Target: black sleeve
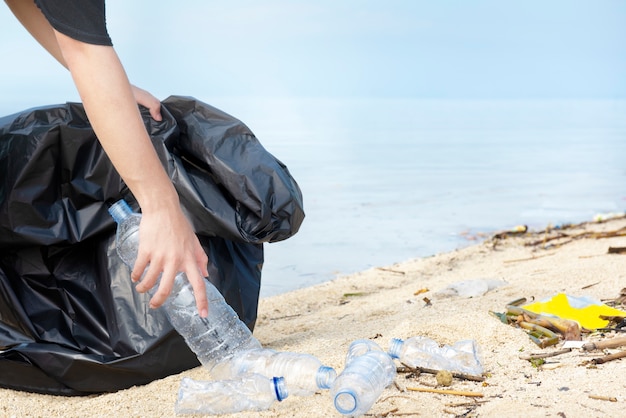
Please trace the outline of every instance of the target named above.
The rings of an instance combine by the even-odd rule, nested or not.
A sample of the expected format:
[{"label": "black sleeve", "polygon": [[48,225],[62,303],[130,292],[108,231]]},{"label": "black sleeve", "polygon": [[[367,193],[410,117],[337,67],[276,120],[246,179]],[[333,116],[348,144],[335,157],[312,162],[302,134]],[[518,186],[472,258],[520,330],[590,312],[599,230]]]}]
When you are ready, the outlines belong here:
[{"label": "black sleeve", "polygon": [[34,0],[54,29],[74,39],[87,43],[101,45],[112,46],[112,42],[106,28],[105,5],[105,0]]}]

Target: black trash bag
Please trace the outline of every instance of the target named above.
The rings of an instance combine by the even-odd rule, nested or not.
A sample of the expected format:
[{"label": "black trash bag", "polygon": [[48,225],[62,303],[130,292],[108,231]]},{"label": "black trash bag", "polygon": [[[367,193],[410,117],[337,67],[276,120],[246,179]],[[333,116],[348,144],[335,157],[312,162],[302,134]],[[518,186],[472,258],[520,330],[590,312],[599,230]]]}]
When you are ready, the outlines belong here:
[{"label": "black trash bag", "polygon": [[[114,391],[147,382],[200,365],[197,359],[160,311],[148,308],[148,296],[134,291],[129,269],[115,254],[115,224],[107,211],[108,205],[124,197],[131,205],[138,206],[100,146],[79,103],[33,109],[0,119],[0,387],[61,395],[79,395]],[[157,151],[180,196],[181,203],[191,221],[209,258],[209,278],[250,329],[255,329],[263,256],[263,243],[283,240],[295,234],[304,218],[301,192],[285,166],[264,149],[248,128],[237,119],[192,98],[170,97],[162,103],[163,122],[155,122],[144,108],[143,117]]]}]

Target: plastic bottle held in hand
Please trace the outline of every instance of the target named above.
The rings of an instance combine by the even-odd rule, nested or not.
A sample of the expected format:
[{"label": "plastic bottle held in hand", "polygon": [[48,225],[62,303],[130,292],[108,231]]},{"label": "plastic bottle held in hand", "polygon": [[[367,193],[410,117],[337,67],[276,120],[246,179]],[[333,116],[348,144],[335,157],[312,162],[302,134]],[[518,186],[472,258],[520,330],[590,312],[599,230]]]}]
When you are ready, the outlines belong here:
[{"label": "plastic bottle held in hand", "polygon": [[335,407],[340,414],[351,416],[360,416],[366,413],[373,405],[379,397],[384,389],[392,383],[396,374],[396,365],[386,352],[375,350],[370,350],[361,355],[352,357],[336,380],[331,390],[331,394]]},{"label": "plastic bottle held in hand", "polygon": [[389,352],[392,358],[397,358],[403,363],[410,367],[422,367],[437,370],[444,370],[472,375],[481,375],[483,371],[483,367],[480,360],[479,350],[474,340],[465,340],[457,342],[451,346],[447,345],[441,346],[435,341],[429,338],[421,336],[416,336],[404,340],[396,338],[392,339],[390,343]]},{"label": "plastic bottle held in hand", "polygon": [[311,395],[321,389],[330,389],[336,377],[336,373],[333,368],[323,365],[319,359],[309,354],[289,352],[281,352],[270,349],[257,349],[246,351],[240,351],[228,361],[220,364],[212,370],[211,375],[219,379],[232,378],[248,373],[257,373],[267,377],[280,376],[285,377],[285,384],[290,395],[303,396]]},{"label": "plastic bottle held in hand", "polygon": [[281,401],[288,396],[283,377],[268,378],[257,374],[249,374],[235,380],[195,381],[187,377],[182,379],[175,407],[176,414],[228,414],[243,411],[259,411],[269,409],[275,401]]},{"label": "plastic bottle held in hand", "polygon": [[[202,364],[210,369],[219,362],[241,350],[246,350],[262,347],[248,328],[238,317],[236,313],[226,302],[218,290],[210,282],[205,281],[206,293],[208,301],[208,318],[203,318],[198,314],[192,287],[183,272],[179,273],[175,278],[172,292],[163,305],[166,314],[173,327],[185,340],[190,349],[194,352]],[[116,236],[116,245],[119,256],[131,269],[136,260],[139,244],[139,227],[141,215],[133,212],[124,200],[120,200],[109,208],[109,212],[118,225]]]}]

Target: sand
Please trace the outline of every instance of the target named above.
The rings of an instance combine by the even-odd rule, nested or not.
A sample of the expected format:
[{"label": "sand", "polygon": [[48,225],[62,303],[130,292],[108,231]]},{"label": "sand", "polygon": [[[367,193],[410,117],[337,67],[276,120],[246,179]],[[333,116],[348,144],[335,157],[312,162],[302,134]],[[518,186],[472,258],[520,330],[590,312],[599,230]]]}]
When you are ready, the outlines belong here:
[{"label": "sand", "polygon": [[[620,218],[601,223],[586,223],[560,231],[566,238],[552,239],[558,231],[547,234],[540,231],[494,240],[492,236],[477,244],[451,252],[382,267],[335,279],[330,282],[261,300],[255,335],[265,347],[315,355],[324,363],[342,371],[347,347],[353,340],[367,338],[387,349],[391,338],[428,337],[444,345],[471,338],[478,344],[484,369],[484,382],[454,378],[451,386],[438,389],[473,392],[482,396],[477,397],[410,391],[410,387],[433,389],[437,382],[432,374],[398,374],[396,382],[385,390],[368,414],[372,416],[587,417],[623,416],[626,403],[626,360],[617,360],[595,365],[591,360],[620,350],[586,351],[579,349],[545,359],[544,365],[535,365],[520,357],[531,353],[556,352],[562,344],[543,349],[537,346],[521,328],[500,322],[491,312],[505,312],[507,303],[522,297],[532,300],[549,298],[561,292],[574,296],[588,296],[609,303],[619,297],[626,280],[626,254],[609,253],[609,248],[626,247],[626,237],[614,232],[626,227],[626,219]],[[201,367],[144,385],[108,394],[86,397],[61,397],[0,390],[0,417],[172,417],[180,379],[184,375],[200,380],[211,378],[207,370]],[[309,397],[290,397],[265,411],[233,414],[232,417],[339,417],[326,390]],[[458,296],[436,297],[438,292],[459,281],[497,279],[507,284],[471,298]],[[583,334],[583,341],[599,341],[620,335],[614,332]],[[590,235],[592,231],[609,232],[605,238]]]}]

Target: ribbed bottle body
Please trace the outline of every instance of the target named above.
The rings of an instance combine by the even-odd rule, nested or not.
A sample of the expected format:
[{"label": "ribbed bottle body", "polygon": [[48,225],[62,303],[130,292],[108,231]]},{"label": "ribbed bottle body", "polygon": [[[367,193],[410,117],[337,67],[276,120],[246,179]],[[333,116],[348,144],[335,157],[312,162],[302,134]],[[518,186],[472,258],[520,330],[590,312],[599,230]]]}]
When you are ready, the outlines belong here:
[{"label": "ribbed bottle body", "polygon": [[[241,320],[231,306],[227,304],[220,292],[210,282],[205,281],[206,294],[208,301],[208,317],[202,318],[198,313],[192,287],[184,273],[180,273],[175,277],[173,289],[162,306],[171,324],[184,339],[189,347],[197,356],[201,363],[210,369],[217,363],[229,357],[239,350],[246,350],[261,348],[260,344]],[[118,224],[116,235],[116,247],[119,257],[131,268],[135,265],[139,245],[139,230],[141,215],[133,212],[125,201],[119,201],[110,208],[110,213]]]},{"label": "ribbed bottle body", "polygon": [[275,401],[281,401],[288,396],[284,386],[284,380],[280,378],[269,378],[256,374],[248,374],[236,380],[195,381],[189,378],[182,378],[175,407],[176,414],[228,414],[243,411],[259,411],[268,409]]},{"label": "ribbed bottle body", "polygon": [[218,363],[230,357],[236,352],[249,350],[261,347],[260,343],[253,336],[251,332],[239,318],[235,311],[226,302],[218,290],[210,283],[206,282],[206,291],[208,302],[208,315],[205,319],[198,315],[192,287],[182,273],[175,278],[175,285],[171,295],[163,305],[167,316],[173,327],[182,335],[190,349],[195,353],[202,364],[210,370]]},{"label": "ribbed bottle body", "polygon": [[291,395],[304,396],[310,395],[321,389],[329,389],[336,378],[336,373],[334,369],[323,365],[319,359],[310,354],[289,352],[280,352],[270,349],[256,349],[247,351],[240,351],[227,362],[223,363],[212,369],[215,377],[219,379],[236,377],[248,373],[257,373],[268,377],[281,376],[285,378],[286,387]]},{"label": "ribbed bottle body", "polygon": [[373,405],[386,387],[392,383],[396,373],[396,365],[386,352],[375,350],[369,350],[360,355],[350,357],[344,369],[337,378],[331,390],[331,397],[338,412],[344,415],[357,416],[365,414]]},{"label": "ribbed bottle body", "polygon": [[416,368],[422,367],[437,370],[445,370],[473,375],[479,375],[483,373],[483,368],[480,358],[479,349],[474,340],[465,340],[459,341],[452,345],[445,345],[441,346],[435,341],[429,338],[421,336],[416,336],[404,340],[395,338],[390,341],[389,353],[393,358],[397,358],[405,365]]}]

